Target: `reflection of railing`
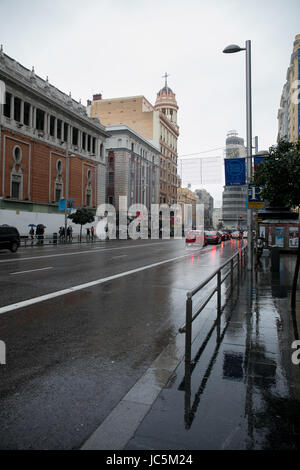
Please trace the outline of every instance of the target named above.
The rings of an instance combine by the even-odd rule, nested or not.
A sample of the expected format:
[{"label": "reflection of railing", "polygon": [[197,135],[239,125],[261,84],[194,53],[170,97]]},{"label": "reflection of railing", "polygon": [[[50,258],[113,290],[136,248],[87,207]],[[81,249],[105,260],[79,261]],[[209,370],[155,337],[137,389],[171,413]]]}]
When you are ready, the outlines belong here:
[{"label": "reflection of railing", "polygon": [[[247,253],[245,245],[231,257],[198,286],[191,291],[187,293],[186,308],[186,322],[184,326],[179,329],[179,333],[186,333],[185,344],[185,374],[184,383],[181,384],[180,389],[185,389],[186,399],[186,425],[189,427],[191,420],[190,398],[191,390],[191,375],[198,359],[204,350],[215,328],[217,327],[218,337],[220,341],[226,332],[226,326],[221,336],[220,331],[220,319],[222,311],[222,285],[230,275],[230,286],[225,293],[225,297],[229,289],[232,294],[234,282],[234,270],[237,266],[238,284],[239,284],[241,271],[245,265],[245,257]],[[214,295],[217,292],[217,318],[214,323],[198,352],[192,364],[191,356],[192,336],[192,323],[199,315]],[[201,291],[206,285],[212,281],[217,276],[217,285],[211,289],[194,313],[193,311],[193,297]],[[206,378],[199,388],[202,390],[209,375],[205,374]],[[222,275],[223,270],[230,265],[229,269]],[[214,363],[215,354],[211,362]]]}]

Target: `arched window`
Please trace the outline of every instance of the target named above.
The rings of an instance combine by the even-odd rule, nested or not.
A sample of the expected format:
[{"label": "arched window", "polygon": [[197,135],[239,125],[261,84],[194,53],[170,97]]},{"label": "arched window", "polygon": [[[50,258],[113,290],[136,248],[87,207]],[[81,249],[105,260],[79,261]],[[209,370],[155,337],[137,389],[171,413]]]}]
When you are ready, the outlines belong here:
[{"label": "arched window", "polygon": [[20,147],[19,146],[15,146],[13,150],[13,157],[14,163],[11,171],[10,198],[17,199],[22,199],[22,189],[23,177],[23,173],[21,165],[22,155],[22,151]]}]

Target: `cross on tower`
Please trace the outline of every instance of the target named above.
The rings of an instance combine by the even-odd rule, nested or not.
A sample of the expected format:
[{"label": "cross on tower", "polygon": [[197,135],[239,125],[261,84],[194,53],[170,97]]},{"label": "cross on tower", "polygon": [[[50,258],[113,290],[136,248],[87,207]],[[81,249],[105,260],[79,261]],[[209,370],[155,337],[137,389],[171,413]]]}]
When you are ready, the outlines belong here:
[{"label": "cross on tower", "polygon": [[167,88],[167,79],[170,75],[166,72],[164,76],[161,78],[165,78],[165,85]]}]

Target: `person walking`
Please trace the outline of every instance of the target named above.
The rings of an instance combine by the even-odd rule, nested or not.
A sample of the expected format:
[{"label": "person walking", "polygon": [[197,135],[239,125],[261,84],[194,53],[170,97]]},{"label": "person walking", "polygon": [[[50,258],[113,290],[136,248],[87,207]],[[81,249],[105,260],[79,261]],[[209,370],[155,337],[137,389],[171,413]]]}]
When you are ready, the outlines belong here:
[{"label": "person walking", "polygon": [[34,238],[35,232],[33,227],[32,226],[29,232],[31,243],[32,246],[34,242]]},{"label": "person walking", "polygon": [[85,229],[87,230],[87,241],[90,241],[90,229],[89,228]]},{"label": "person walking", "polygon": [[94,242],[95,230],[93,226],[91,228],[91,232],[92,242]]},{"label": "person walking", "polygon": [[64,227],[60,227],[59,232],[59,238],[60,242],[62,242],[64,238],[65,234],[65,230]]},{"label": "person walking", "polygon": [[72,226],[70,226],[68,227],[69,231],[69,241],[71,244],[72,241],[72,237],[73,239],[72,235],[73,231]]}]

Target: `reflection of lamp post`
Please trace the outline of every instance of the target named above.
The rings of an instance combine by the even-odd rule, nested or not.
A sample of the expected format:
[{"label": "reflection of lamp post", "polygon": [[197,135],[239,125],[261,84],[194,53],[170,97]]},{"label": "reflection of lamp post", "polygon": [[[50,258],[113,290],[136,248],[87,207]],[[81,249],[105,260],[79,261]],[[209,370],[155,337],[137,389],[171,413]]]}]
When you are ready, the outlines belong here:
[{"label": "reflection of lamp post", "polygon": [[[252,108],[251,85],[251,41],[247,39],[245,48],[241,48],[237,45],[230,45],[226,47],[223,51],[225,53],[234,53],[246,50],[246,93],[247,135],[247,183],[249,184],[252,178]],[[251,209],[248,208],[247,213],[247,227],[248,231],[247,252],[247,264],[248,270],[253,270],[253,264],[252,247],[253,243],[252,224],[252,214]]]}]

